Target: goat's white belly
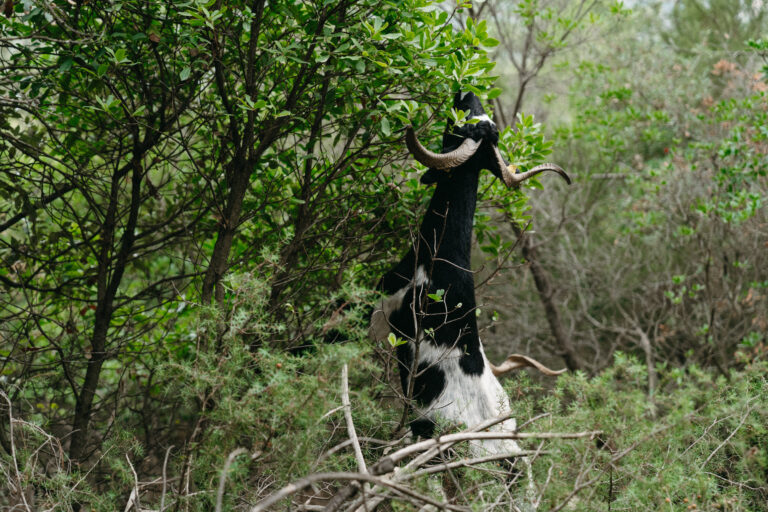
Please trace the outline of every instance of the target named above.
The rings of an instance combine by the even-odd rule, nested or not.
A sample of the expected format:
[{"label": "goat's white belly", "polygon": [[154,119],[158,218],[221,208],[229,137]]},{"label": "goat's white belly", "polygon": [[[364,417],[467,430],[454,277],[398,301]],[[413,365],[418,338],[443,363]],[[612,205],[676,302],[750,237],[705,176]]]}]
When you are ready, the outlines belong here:
[{"label": "goat's white belly", "polygon": [[[477,375],[467,375],[458,364],[462,353],[456,348],[447,349],[434,346],[424,341],[419,348],[419,360],[436,366],[442,370],[445,376],[445,384],[442,393],[426,407],[417,408],[418,413],[432,420],[444,419],[451,423],[461,423],[471,427],[510,411],[510,402],[500,383],[491,370],[481,344],[480,349],[484,364],[483,374]],[[517,451],[519,447],[514,440],[489,440],[481,442],[472,442],[472,451],[478,455],[492,454]],[[512,418],[493,426],[490,431],[512,432],[516,430],[516,421]]]}]

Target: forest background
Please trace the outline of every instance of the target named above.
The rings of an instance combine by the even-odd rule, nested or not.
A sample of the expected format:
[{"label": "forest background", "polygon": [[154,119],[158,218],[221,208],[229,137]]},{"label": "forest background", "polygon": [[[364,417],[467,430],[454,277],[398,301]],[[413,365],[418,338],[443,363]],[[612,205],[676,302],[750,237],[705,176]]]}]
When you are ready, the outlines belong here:
[{"label": "forest background", "polygon": [[[352,415],[366,461],[374,462],[401,437],[404,404],[390,346],[373,346],[366,336],[366,310],[376,302],[376,281],[407,249],[431,191],[417,182],[421,168],[408,158],[401,135],[413,123],[435,151],[448,119],[462,122],[449,103],[457,89],[476,91],[503,129],[500,147],[521,171],[549,159],[563,166],[575,180],[571,187],[545,176],[514,192],[483,175],[475,224],[475,269],[482,336],[491,361],[517,351],[570,371],[555,382],[522,373],[505,380],[519,422],[532,432],[602,431],[598,439],[530,441],[524,447],[545,450],[532,462],[540,510],[768,510],[768,339],[768,180],[768,7],[760,0],[611,1],[607,0],[492,0],[471,4],[420,0],[134,1],[113,2],[5,0],[0,21],[0,300],[0,505],[3,510],[248,510],[289,482],[313,473],[356,471],[343,412],[340,374],[348,364]],[[451,506],[479,510],[509,510],[524,487],[510,484],[492,463],[442,474],[459,488]],[[345,483],[322,478],[310,489],[281,501],[284,510],[319,510]],[[418,510],[419,495],[441,499],[424,474],[406,482],[415,495],[389,494],[391,510]]]}]

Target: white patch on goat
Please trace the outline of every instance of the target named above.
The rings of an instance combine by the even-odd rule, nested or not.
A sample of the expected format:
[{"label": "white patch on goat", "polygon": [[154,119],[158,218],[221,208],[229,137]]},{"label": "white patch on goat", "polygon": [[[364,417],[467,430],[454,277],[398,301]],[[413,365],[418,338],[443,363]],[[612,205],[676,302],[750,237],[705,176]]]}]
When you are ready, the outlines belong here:
[{"label": "white patch on goat", "polygon": [[490,123],[495,126],[495,124],[493,120],[486,114],[482,114],[480,115],[471,117],[470,119],[476,119],[480,122],[486,121]]},{"label": "white patch on goat", "polygon": [[[419,347],[419,362],[437,366],[444,373],[445,381],[443,392],[426,407],[416,409],[422,416],[435,420],[440,417],[451,423],[463,423],[469,428],[482,422],[510,411],[509,399],[498,380],[493,374],[480,343],[480,350],[484,364],[483,373],[479,375],[467,375],[458,363],[462,354],[459,348],[439,347],[427,341],[423,341]],[[478,455],[484,455],[518,451],[519,447],[514,440],[489,440],[481,442],[472,442],[472,451]],[[516,420],[511,418],[489,429],[493,431],[512,432],[516,430]]]},{"label": "white patch on goat", "polygon": [[409,289],[415,286],[420,286],[428,281],[423,264],[417,267],[413,280],[407,285],[399,290],[394,294],[383,299],[377,309],[372,313],[369,331],[369,337],[375,342],[384,342],[392,330],[388,320],[391,313],[401,307],[403,300]]}]

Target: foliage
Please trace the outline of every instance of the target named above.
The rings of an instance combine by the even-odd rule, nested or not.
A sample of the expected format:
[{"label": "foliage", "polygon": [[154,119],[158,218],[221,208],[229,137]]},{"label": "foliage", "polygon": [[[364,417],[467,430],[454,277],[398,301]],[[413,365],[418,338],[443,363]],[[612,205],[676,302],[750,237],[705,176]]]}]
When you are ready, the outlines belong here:
[{"label": "foliage", "polygon": [[[647,395],[648,368],[630,356],[616,352],[614,363],[599,375],[591,378],[580,372],[559,377],[552,391],[545,391],[526,376],[506,381],[506,390],[517,398],[518,418],[537,418],[524,431],[542,432],[577,432],[602,431],[595,439],[527,441],[522,447],[542,452],[532,461],[542,510],[693,510],[766,511],[768,459],[766,448],[768,416],[766,365],[764,361],[748,365],[743,371],[717,377],[695,365],[679,368],[659,367],[660,386],[652,398]],[[496,464],[480,464],[471,469],[452,470],[449,476],[462,490],[460,503],[470,504],[473,510],[508,510],[510,498],[520,503],[524,485],[508,490],[507,474]],[[431,492],[426,479],[420,489]],[[451,460],[463,458],[460,450]]]},{"label": "foliage", "polygon": [[[347,438],[340,407],[339,377],[342,364],[350,364],[357,430],[363,438],[387,438],[397,425],[396,409],[380,406],[384,383],[372,384],[369,377],[379,373],[366,343],[319,344],[310,353],[295,355],[264,347],[253,353],[245,339],[269,334],[274,327],[267,311],[268,285],[252,276],[235,274],[227,278],[228,300],[225,309],[190,305],[194,319],[188,326],[193,344],[180,351],[170,343],[164,347],[165,361],[151,369],[162,384],[147,390],[147,399],[161,402],[142,429],[123,428],[132,423],[127,417],[103,447],[97,467],[102,468],[97,476],[83,482],[83,472],[70,470],[57,439],[49,436],[35,423],[45,419],[44,415],[24,421],[17,419],[14,465],[21,471],[21,484],[43,483],[35,498],[39,506],[58,506],[70,511],[76,504],[88,503],[93,510],[113,510],[116,502],[124,501],[134,484],[133,471],[158,473],[162,470],[185,483],[188,492],[168,491],[167,503],[183,503],[186,508],[197,511],[213,504],[223,461],[240,447],[246,452],[236,459],[228,474],[227,504],[257,500],[260,493],[315,469],[346,470],[355,466],[349,450],[322,461],[318,456]],[[153,445],[144,435],[168,435],[168,461],[156,460],[144,451]],[[146,500],[159,502],[161,480],[142,490]],[[352,324],[347,328],[364,337],[364,327]],[[379,446],[374,443],[365,452],[377,457]]]},{"label": "foliage", "polygon": [[[577,176],[577,183],[563,195],[558,190],[532,196],[533,216],[542,241],[541,264],[548,269],[564,327],[587,368],[599,368],[609,362],[615,349],[641,353],[657,362],[696,361],[725,374],[742,342],[764,348],[766,319],[762,283],[767,279],[764,243],[766,173],[765,132],[766,86],[757,70],[763,65],[759,42],[742,41],[739,56],[724,54],[703,72],[700,61],[663,44],[656,9],[638,8],[604,46],[576,51],[556,67],[573,78],[568,98],[574,121],[558,124],[555,135],[555,160]],[[516,311],[517,339],[508,350],[546,351],[550,332],[534,302],[534,308]],[[523,305],[531,293],[529,284],[508,298]],[[638,43],[638,27],[645,27],[646,39]],[[653,43],[654,52],[649,52],[646,43]]]},{"label": "foliage", "polygon": [[569,510],[593,510],[602,508],[642,510],[711,510],[750,511],[765,510],[768,494],[765,482],[768,460],[766,449],[768,410],[765,363],[755,363],[739,373],[716,377],[694,365],[681,368],[660,368],[660,384],[658,392],[650,398],[646,394],[647,368],[632,358],[618,353],[612,366],[600,375],[590,379],[584,373],[561,377],[551,395],[538,404],[528,404],[534,411],[540,407],[550,415],[537,427],[557,431],[603,430],[603,434],[593,443],[574,441],[559,443],[551,457],[543,457],[537,466],[542,482],[551,467],[554,475],[545,496],[546,504],[552,508],[566,500],[573,490],[595,479],[570,502]]},{"label": "foliage", "polygon": [[[221,309],[201,310],[201,323],[195,328],[200,346],[208,345],[205,340],[216,339],[209,350],[202,349],[197,357],[170,358],[159,370],[170,382],[165,394],[179,398],[182,411],[201,411],[195,418],[194,431],[188,441],[196,446],[187,456],[196,461],[187,468],[176,466],[175,471],[189,471],[190,484],[199,489],[212,489],[217,481],[222,461],[238,448],[244,448],[246,453],[238,458],[227,478],[234,490],[228,494],[231,505],[238,502],[233,496],[241,496],[249,502],[273,487],[314,470],[349,470],[354,468],[354,460],[348,450],[323,462],[319,457],[326,451],[346,439],[346,429],[340,409],[340,373],[342,365],[349,364],[351,370],[350,385],[353,391],[356,427],[363,438],[387,438],[397,425],[396,410],[381,407],[378,400],[386,385],[370,381],[370,376],[379,373],[366,343],[320,344],[303,354],[294,355],[265,347],[253,352],[243,338],[267,335],[274,327],[267,312],[268,286],[249,275],[234,275],[227,279],[228,305],[225,321],[226,331],[221,333]],[[206,493],[191,501],[201,505],[215,501],[211,494]],[[364,337],[365,328],[359,324],[348,326],[358,339]],[[374,444],[368,448],[375,451],[378,447]]]},{"label": "foliage", "polygon": [[[223,433],[233,397],[246,396],[259,365],[248,360],[258,353],[266,360],[310,345],[323,335],[327,319],[349,300],[370,301],[357,288],[372,288],[382,268],[397,256],[389,239],[409,226],[426,198],[397,141],[406,123],[425,128],[435,141],[448,120],[437,116],[459,87],[490,94],[492,64],[482,47],[496,45],[482,22],[457,29],[452,20],[463,5],[446,11],[429,1],[315,3],[291,0],[277,3],[129,2],[107,6],[95,3],[6,2],[7,15],[0,20],[0,183],[2,378],[14,415],[52,432],[73,464],[83,464],[79,491],[55,495],[64,503],[108,503],[132,477],[122,455],[127,446],[140,451],[140,474],[157,471],[169,445],[179,450],[170,462],[198,458],[197,443],[217,424]],[[261,320],[258,329],[239,335],[237,348],[226,327],[232,318],[224,314],[238,295],[226,275],[253,274],[268,302],[255,301]],[[540,138],[506,132],[511,158],[526,166],[545,148]],[[224,346],[232,364],[227,399],[204,387],[213,382]],[[259,409],[229,427],[238,433],[266,410]],[[55,463],[41,473],[50,478],[69,462],[50,453]],[[320,350],[312,366],[339,359]],[[92,468],[109,468],[120,475],[116,480]],[[318,393],[316,383],[293,392]],[[523,210],[523,201],[510,205],[512,215]],[[218,313],[206,313],[212,299]],[[177,379],[191,385],[176,389]]]},{"label": "foliage", "polygon": [[[78,461],[92,454],[88,430],[95,413],[103,430],[111,420],[110,402],[127,398],[119,389],[126,375],[136,380],[129,403],[154,387],[163,332],[184,351],[189,349],[182,312],[188,301],[224,301],[223,275],[231,269],[246,268],[268,282],[273,328],[261,344],[286,348],[308,343],[322,319],[334,310],[324,299],[350,280],[372,283],[387,258],[370,258],[390,247],[382,241],[389,232],[404,229],[422,198],[412,181],[403,182],[402,147],[394,143],[406,122],[440,130],[427,122],[462,83],[486,90],[493,65],[481,50],[469,50],[468,43],[481,44],[489,38],[481,26],[455,32],[450,23],[452,15],[423,0],[396,6],[380,2],[215,4],[211,3],[123,3],[104,10],[98,4],[19,3],[2,22],[2,146],[2,252],[4,372],[19,404],[56,403],[58,412],[45,415],[59,427],[73,429],[68,452]],[[28,385],[31,372],[43,372],[40,388]]]},{"label": "foliage", "polygon": [[[552,157],[578,179],[572,188],[532,180],[530,189],[509,191],[490,176],[482,177],[476,232],[485,304],[480,316],[489,353],[529,352],[557,360],[538,297],[556,306],[583,371],[560,379],[551,391],[524,377],[506,384],[523,420],[547,412],[534,426],[561,431],[602,429],[602,448],[582,441],[551,442],[533,466],[549,507],[639,509],[763,510],[766,499],[765,371],[768,282],[766,252],[767,104],[765,10],[759,3],[684,0],[669,8],[654,2],[637,2],[632,12],[622,1],[540,0],[439,4],[429,0],[323,1],[41,2],[4,2],[0,26],[0,311],[1,461],[9,485],[0,500],[40,508],[111,510],[140,495],[143,505],[210,510],[216,502],[221,472],[227,466],[224,499],[227,508],[245,508],[291,480],[311,472],[355,470],[351,450],[327,451],[347,439],[339,398],[339,368],[349,363],[354,418],[367,460],[377,460],[396,436],[404,405],[396,400],[392,346],[373,347],[365,340],[366,314],[378,276],[399,257],[428,198],[399,141],[407,124],[416,126],[435,151],[446,122],[465,120],[447,107],[455,90],[473,90],[494,108],[505,156],[522,171]],[[462,472],[466,504],[486,510],[503,494],[521,494],[488,466]],[[554,286],[515,278],[518,249]],[[425,478],[415,488],[439,496]],[[338,489],[329,483],[319,490],[326,497]]]},{"label": "foliage", "polygon": [[[676,51],[685,54],[699,53],[700,63],[703,67],[712,66],[723,54],[736,55],[742,49],[745,42],[765,28],[767,12],[760,3],[744,0],[682,0],[671,5],[670,20],[671,27],[662,33],[662,37],[674,47]],[[704,55],[701,49],[705,49],[709,55]]]}]

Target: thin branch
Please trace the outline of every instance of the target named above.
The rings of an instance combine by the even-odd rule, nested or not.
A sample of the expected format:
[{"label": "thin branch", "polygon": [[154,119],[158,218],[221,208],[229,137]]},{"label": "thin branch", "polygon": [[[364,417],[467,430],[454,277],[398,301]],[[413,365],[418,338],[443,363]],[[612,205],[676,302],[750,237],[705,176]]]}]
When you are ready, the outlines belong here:
[{"label": "thin branch", "polygon": [[428,467],[412,473],[407,476],[407,480],[413,479],[425,475],[441,472],[460,467],[464,467],[489,462],[523,456],[543,454],[549,454],[552,452],[537,450],[523,450],[516,452],[507,452],[500,454],[489,455],[489,456],[470,459],[463,459],[456,461],[444,463]]},{"label": "thin branch", "polygon": [[318,482],[332,480],[340,480],[366,482],[389,488],[401,494],[438,508],[462,512],[466,512],[470,509],[453,505],[448,503],[440,502],[416,492],[407,487],[398,484],[388,479],[360,473],[331,472],[329,473],[319,473],[308,476],[286,486],[255,505],[249,512],[261,512],[292,495],[305,489]]},{"label": "thin branch", "polygon": [[31,512],[32,510],[27,502],[22,483],[21,475],[19,471],[15,449],[15,444],[13,430],[13,424],[14,422],[12,412],[12,404],[10,399],[4,391],[0,390],[0,394],[4,398],[8,405],[9,429],[9,440],[11,452],[11,459],[12,459],[17,482],[16,487],[26,510]]},{"label": "thin branch", "polygon": [[707,458],[701,466],[703,469],[711,459],[736,433],[743,425],[746,420],[752,411],[752,407],[748,407],[745,413],[742,417],[738,425],[729,435],[726,439],[721,442],[718,446]]},{"label": "thin branch", "polygon": [[166,450],[162,470],[162,490],[160,504],[160,511],[163,511],[165,507],[165,502],[167,483],[167,473],[166,473],[169,456],[171,449],[175,446],[171,445]]},{"label": "thin branch", "polygon": [[479,440],[513,439],[513,440],[532,439],[563,439],[594,438],[595,436],[604,433],[601,431],[585,431],[576,433],[563,433],[553,432],[531,433],[493,432],[465,432],[441,436],[437,438],[415,443],[396,452],[389,456],[395,463],[410,455],[437,446],[464,441]]},{"label": "thin branch", "polygon": [[236,457],[247,452],[247,450],[241,447],[231,452],[228,456],[220,475],[219,483],[215,508],[215,512],[222,512],[223,498],[225,488],[227,474],[232,463]]},{"label": "thin branch", "polygon": [[364,474],[368,474],[368,472],[365,461],[363,457],[358,438],[355,429],[351,413],[351,405],[349,397],[348,378],[348,368],[347,364],[344,364],[342,370],[341,378],[342,382],[342,401],[349,439],[352,443],[359,471]]},{"label": "thin branch", "polygon": [[134,478],[134,486],[132,490],[125,508],[123,512],[128,512],[134,506],[137,512],[141,512],[139,497],[140,492],[139,487],[138,477],[134,467],[130,460],[129,456],[126,452],[125,457],[127,461]]},{"label": "thin branch", "polygon": [[[352,439],[348,439],[331,448],[319,456],[314,464],[315,468],[318,464],[337,452],[342,450],[352,444]],[[391,447],[401,443],[407,436],[404,436],[391,442],[375,438],[362,436],[358,438],[361,442],[373,444],[387,447],[387,446]],[[337,409],[330,412],[335,412]]]}]

